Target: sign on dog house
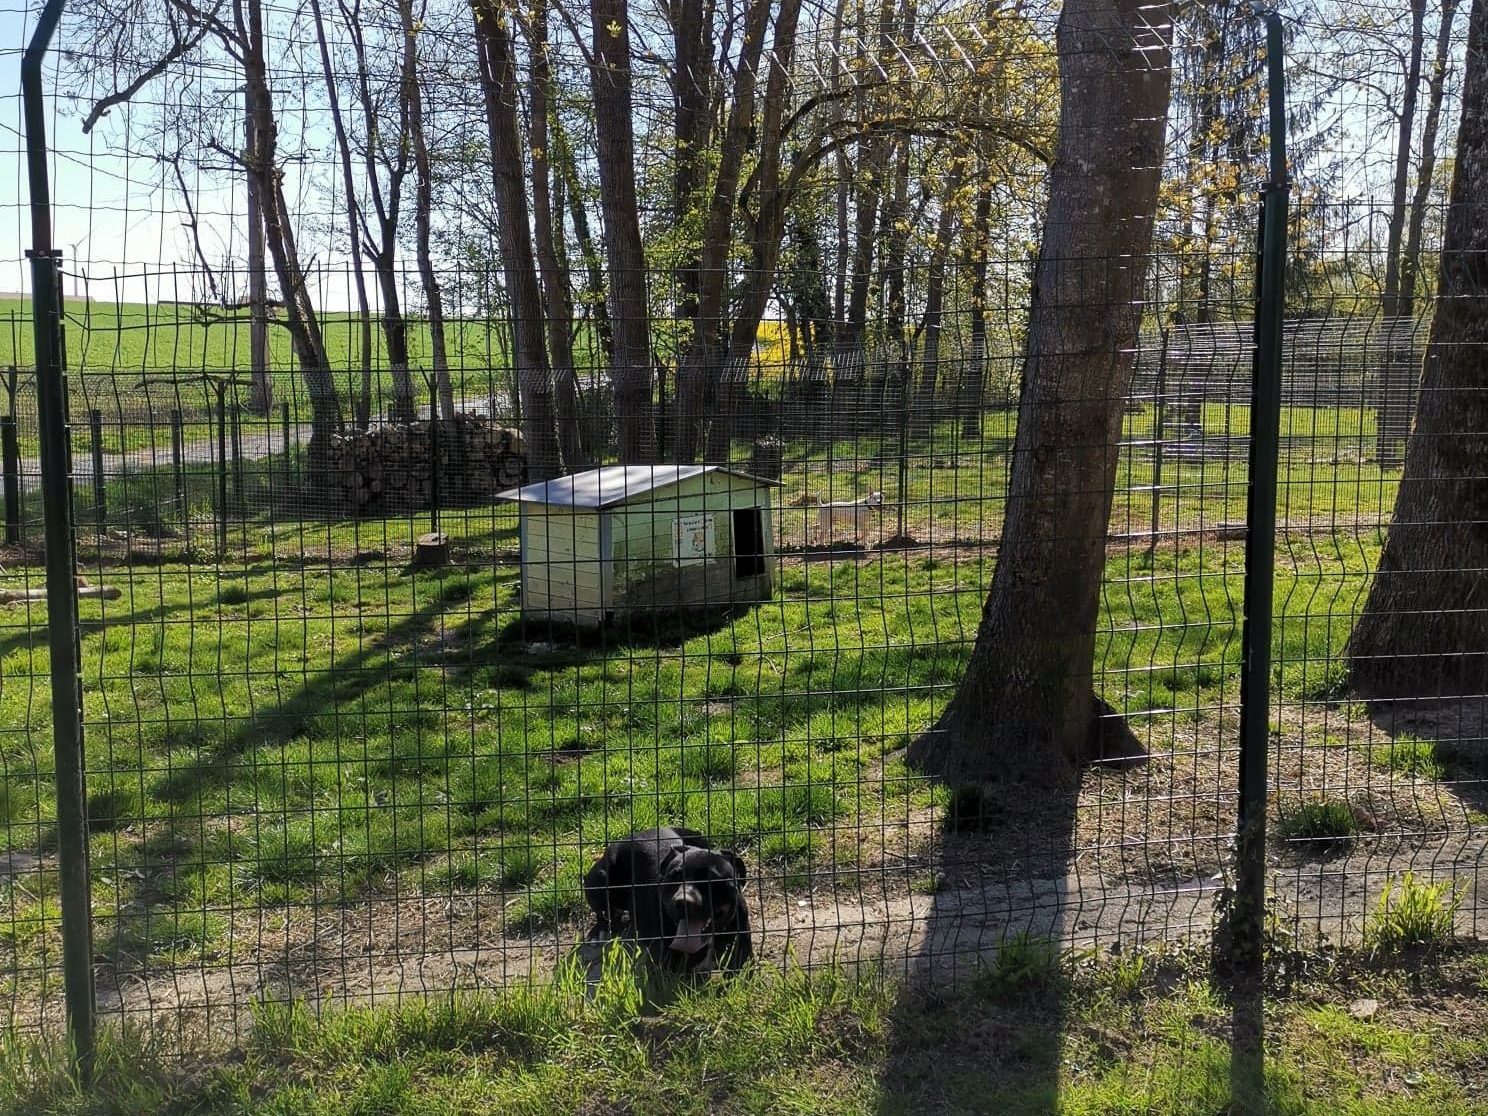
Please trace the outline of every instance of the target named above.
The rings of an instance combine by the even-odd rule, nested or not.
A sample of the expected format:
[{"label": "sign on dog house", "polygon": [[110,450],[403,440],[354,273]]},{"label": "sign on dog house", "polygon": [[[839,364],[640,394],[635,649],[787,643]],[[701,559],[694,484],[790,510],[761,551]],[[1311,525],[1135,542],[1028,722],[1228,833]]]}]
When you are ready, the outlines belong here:
[{"label": "sign on dog house", "polygon": [[777,483],[715,465],[630,465],[599,468],[503,492],[500,497],[520,504],[521,604],[524,615],[593,627],[626,614],[651,614],[764,601],[771,596],[772,515],[771,490]]}]

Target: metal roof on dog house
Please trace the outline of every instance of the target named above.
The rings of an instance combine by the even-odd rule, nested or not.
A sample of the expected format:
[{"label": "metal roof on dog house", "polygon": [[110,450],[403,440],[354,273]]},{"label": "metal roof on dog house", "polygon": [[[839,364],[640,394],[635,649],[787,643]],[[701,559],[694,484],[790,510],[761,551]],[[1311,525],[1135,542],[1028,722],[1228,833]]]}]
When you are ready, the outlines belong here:
[{"label": "metal roof on dog house", "polygon": [[499,496],[520,505],[521,603],[524,615],[594,627],[625,613],[664,613],[769,600],[772,591],[773,523],[770,491],[779,483],[716,465],[620,465],[603,467],[502,492]]}]

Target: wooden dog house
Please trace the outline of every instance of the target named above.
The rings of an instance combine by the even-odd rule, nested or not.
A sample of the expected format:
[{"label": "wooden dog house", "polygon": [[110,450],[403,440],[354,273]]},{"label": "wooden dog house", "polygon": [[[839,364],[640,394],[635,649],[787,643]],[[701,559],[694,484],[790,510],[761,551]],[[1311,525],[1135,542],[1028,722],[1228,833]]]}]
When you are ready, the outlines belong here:
[{"label": "wooden dog house", "polygon": [[629,614],[663,614],[765,601],[772,592],[773,521],[770,495],[778,483],[719,466],[691,465],[606,466],[502,492],[499,497],[520,504],[521,605],[524,616],[592,627]]}]

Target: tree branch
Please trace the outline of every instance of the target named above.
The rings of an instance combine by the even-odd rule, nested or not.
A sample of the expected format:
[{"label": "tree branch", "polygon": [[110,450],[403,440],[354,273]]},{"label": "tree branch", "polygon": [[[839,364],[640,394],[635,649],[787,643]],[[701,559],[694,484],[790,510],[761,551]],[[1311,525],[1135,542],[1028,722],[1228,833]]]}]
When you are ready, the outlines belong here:
[{"label": "tree branch", "polygon": [[115,107],[127,103],[150,82],[163,74],[174,63],[198,45],[208,32],[204,26],[195,36],[185,40],[178,40],[164,56],[149,67],[123,89],[114,91],[97,101],[81,125],[82,132],[87,135],[101,118]]}]

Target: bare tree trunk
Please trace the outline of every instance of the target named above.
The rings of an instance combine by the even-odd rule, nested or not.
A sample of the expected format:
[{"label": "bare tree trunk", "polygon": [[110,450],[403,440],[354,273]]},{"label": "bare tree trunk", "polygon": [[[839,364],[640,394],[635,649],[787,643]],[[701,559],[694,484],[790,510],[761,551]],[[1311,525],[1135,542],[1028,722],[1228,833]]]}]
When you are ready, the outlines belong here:
[{"label": "bare tree trunk", "polygon": [[755,111],[755,94],[760,60],[770,13],[770,0],[753,0],[746,15],[743,46],[735,75],[733,100],[720,151],[715,183],[706,218],[695,286],[696,320],[693,338],[679,368],[675,458],[680,464],[695,461],[711,404],[717,403],[717,390],[726,357],[723,316],[729,251],[733,244],[734,206]]},{"label": "bare tree trunk", "polygon": [[573,312],[566,268],[560,258],[557,244],[561,239],[561,213],[555,218],[552,196],[552,168],[548,126],[553,81],[548,54],[547,0],[536,0],[532,12],[530,79],[533,220],[535,247],[547,327],[548,350],[553,372],[556,417],[560,456],[564,467],[572,472],[585,461],[572,340]]},{"label": "bare tree trunk", "polygon": [[403,96],[408,112],[408,136],[412,146],[415,176],[416,255],[426,301],[432,360],[440,413],[446,420],[454,418],[455,402],[448,360],[441,288],[433,265],[431,244],[433,191],[432,167],[424,130],[422,84],[418,68],[417,29],[411,0],[398,0],[404,40],[404,51],[402,81]]},{"label": "bare tree trunk", "polygon": [[[846,151],[843,147],[836,154],[838,169],[836,185],[836,257],[834,261],[833,311],[832,319],[839,329],[845,319],[850,232],[849,209],[852,198],[853,176],[847,160]],[[845,67],[842,49],[842,38],[846,0],[838,0],[833,12],[832,35],[832,56],[833,62],[831,90],[834,94],[839,90]]]},{"label": "bare tree trunk", "polygon": [[311,404],[312,434],[308,454],[311,471],[322,469],[328,460],[330,439],[340,431],[342,419],[339,400],[316,315],[298,257],[277,169],[277,132],[265,60],[261,0],[236,0],[233,11],[240,40],[245,46],[242,61],[248,106],[255,133],[255,161],[246,170],[255,177],[263,212],[266,243],[278,278],[289,330]]},{"label": "bare tree trunk", "polygon": [[[266,250],[262,212],[258,191],[258,177],[249,173],[246,177],[246,209],[248,248],[250,329],[250,408],[253,414],[268,416],[272,405],[272,381],[269,364],[267,288],[264,255]],[[249,106],[245,112],[245,164],[252,165],[258,160],[256,132],[252,110]]]},{"label": "bare tree trunk", "polygon": [[851,235],[850,206],[853,201],[853,188],[854,176],[844,148],[835,153],[838,166],[836,208],[836,256],[834,264],[833,311],[832,319],[836,327],[835,332],[840,332],[842,325],[846,320],[849,260],[851,253]]},{"label": "bare tree trunk", "polygon": [[614,345],[608,310],[608,299],[601,256],[591,231],[588,215],[573,153],[560,119],[555,115],[553,121],[554,154],[558,161],[558,182],[564,186],[579,252],[585,266],[586,280],[584,299],[592,321],[596,340],[606,361],[613,359]]},{"label": "bare tree trunk", "polygon": [[733,420],[741,401],[743,369],[755,344],[759,327],[775,280],[785,229],[788,197],[781,181],[786,102],[802,0],[780,0],[770,57],[770,74],[762,107],[758,135],[756,166],[741,194],[754,199],[755,212],[752,223],[749,262],[728,345],[728,358],[719,383],[719,400],[708,430],[707,460],[720,462],[729,460]]},{"label": "bare tree trunk", "polygon": [[614,343],[611,371],[616,410],[618,453],[622,463],[654,462],[657,454],[645,254],[640,229],[636,184],[628,0],[591,0],[593,53],[592,82],[605,243],[609,266],[609,304]]},{"label": "bare tree trunk", "polygon": [[965,159],[953,156],[931,256],[927,283],[921,368],[910,424],[911,433],[923,437],[931,432],[935,418],[936,390],[940,380],[940,354],[943,323],[946,274],[956,223],[956,209],[965,167]]},{"label": "bare tree trunk", "polygon": [[1169,21],[1139,0],[1069,0],[1061,12],[1056,35],[1061,75],[1061,107],[1057,149],[1049,184],[1049,203],[1030,310],[1029,336],[1002,545],[968,671],[938,725],[911,745],[910,760],[918,769],[950,779],[1025,780],[1052,787],[1069,786],[1077,764],[1096,755],[1139,750],[1128,729],[1102,733],[1093,686],[1093,654],[1124,407],[1131,377],[1157,197],[1170,83],[1169,48],[1160,31]]},{"label": "bare tree trunk", "polygon": [[[704,171],[710,128],[711,91],[713,86],[709,7],[704,0],[671,0],[671,16],[675,56],[672,79],[674,106],[674,140],[673,193],[674,227],[681,229],[690,222],[697,195],[705,179]],[[677,316],[685,321],[697,317],[701,260],[696,254],[684,259],[676,272],[679,286]]]},{"label": "bare tree trunk", "polygon": [[522,424],[531,478],[548,479],[563,472],[556,421],[552,383],[544,341],[544,316],[529,232],[530,226],[523,176],[522,140],[517,119],[517,73],[504,13],[497,0],[473,0],[473,11],[491,152],[491,161],[503,271],[511,312],[512,356],[521,398]]},{"label": "bare tree trunk", "polygon": [[1416,289],[1418,285],[1426,213],[1434,180],[1437,147],[1447,73],[1451,60],[1451,37],[1459,0],[1442,0],[1433,65],[1428,83],[1427,110],[1422,136],[1422,153],[1409,215],[1405,246],[1401,258],[1398,303],[1399,316],[1414,317]]},{"label": "bare tree trunk", "polygon": [[991,187],[986,178],[987,168],[979,162],[979,174],[983,177],[977,198],[971,258],[971,317],[969,329],[969,363],[959,396],[963,419],[962,434],[968,438],[980,438],[986,365],[988,355],[986,305],[987,278],[990,243]]},{"label": "bare tree trunk", "polygon": [[872,275],[876,233],[879,226],[879,208],[881,200],[885,146],[879,139],[867,142],[858,163],[859,170],[856,197],[855,239],[848,302],[838,347],[842,352],[862,348],[866,329],[867,311]]},{"label": "bare tree trunk", "polygon": [[346,199],[348,227],[350,238],[350,265],[357,297],[361,372],[361,390],[355,405],[355,425],[364,431],[370,424],[372,381],[372,325],[361,251],[361,217],[352,165],[351,152],[339,100],[335,70],[330,56],[320,0],[311,0],[312,13],[323,70],[326,81],[327,99],[339,156],[343,190]]},{"label": "bare tree trunk", "polygon": [[[1400,110],[1390,215],[1387,228],[1386,267],[1381,303],[1383,314],[1389,319],[1400,313],[1400,282],[1402,243],[1407,214],[1407,196],[1411,167],[1412,139],[1423,64],[1425,0],[1410,0],[1411,28],[1410,48]],[[1376,459],[1381,466],[1400,465],[1401,447],[1409,432],[1412,382],[1416,373],[1410,348],[1392,347],[1386,354],[1377,387],[1376,426],[1377,432]]]},{"label": "bare tree trunk", "polygon": [[1387,231],[1386,268],[1382,298],[1383,313],[1390,318],[1399,313],[1401,248],[1407,213],[1407,196],[1411,167],[1411,155],[1416,107],[1418,101],[1423,62],[1426,0],[1410,0],[1411,34],[1407,74],[1402,92],[1390,214]]},{"label": "bare tree trunk", "polygon": [[[877,235],[880,225],[880,209],[891,145],[883,139],[873,138],[861,144],[858,165],[858,183],[856,195],[855,244],[847,310],[838,348],[846,352],[863,346]],[[886,69],[893,66],[893,46],[894,0],[882,0],[879,17],[879,66]],[[859,92],[860,116],[867,117],[870,94]]]},{"label": "bare tree trunk", "polygon": [[1188,179],[1199,186],[1200,239],[1195,273],[1193,246],[1193,207],[1186,210],[1184,224],[1185,257],[1181,272],[1179,298],[1189,308],[1184,310],[1193,322],[1208,323],[1214,318],[1213,282],[1216,245],[1219,235],[1219,197],[1222,191],[1215,179],[1223,154],[1225,90],[1238,80],[1233,68],[1232,16],[1229,0],[1217,0],[1213,3],[1191,6],[1179,17],[1190,24],[1188,31],[1199,44],[1190,56],[1190,72],[1184,76],[1193,110],[1186,153]]},{"label": "bare tree trunk", "polygon": [[396,423],[411,423],[416,415],[415,396],[409,364],[408,326],[400,305],[402,300],[397,269],[397,247],[403,183],[407,173],[409,156],[408,129],[409,107],[405,100],[400,101],[397,129],[393,145],[397,157],[390,162],[385,193],[379,166],[379,136],[384,124],[371,90],[369,61],[361,25],[362,14],[359,0],[350,6],[342,0],[338,5],[356,58],[358,92],[365,134],[364,169],[369,196],[378,225],[375,238],[364,208],[361,212],[362,254],[371,261],[381,296],[381,321],[392,388],[388,419]]},{"label": "bare tree trunk", "polygon": [[[883,219],[880,237],[884,245],[883,257],[885,337],[885,354],[882,397],[886,413],[892,415],[902,437],[907,431],[909,393],[909,344],[906,301],[906,271],[910,217],[908,211],[909,163],[910,143],[908,137],[900,137],[891,147],[896,148],[888,202],[883,208]],[[900,453],[908,449],[901,444]]]},{"label": "bare tree trunk", "polygon": [[1483,354],[1488,348],[1488,279],[1481,263],[1488,254],[1488,0],[1474,0],[1470,16],[1461,120],[1440,268],[1439,291],[1428,345],[1416,421],[1408,441],[1403,472],[1386,541],[1371,589],[1348,646],[1351,683],[1359,694],[1371,698],[1430,698],[1483,693],[1488,686],[1488,608],[1483,607],[1484,568],[1488,566],[1488,508],[1483,477],[1488,474],[1488,386],[1482,375]]}]

